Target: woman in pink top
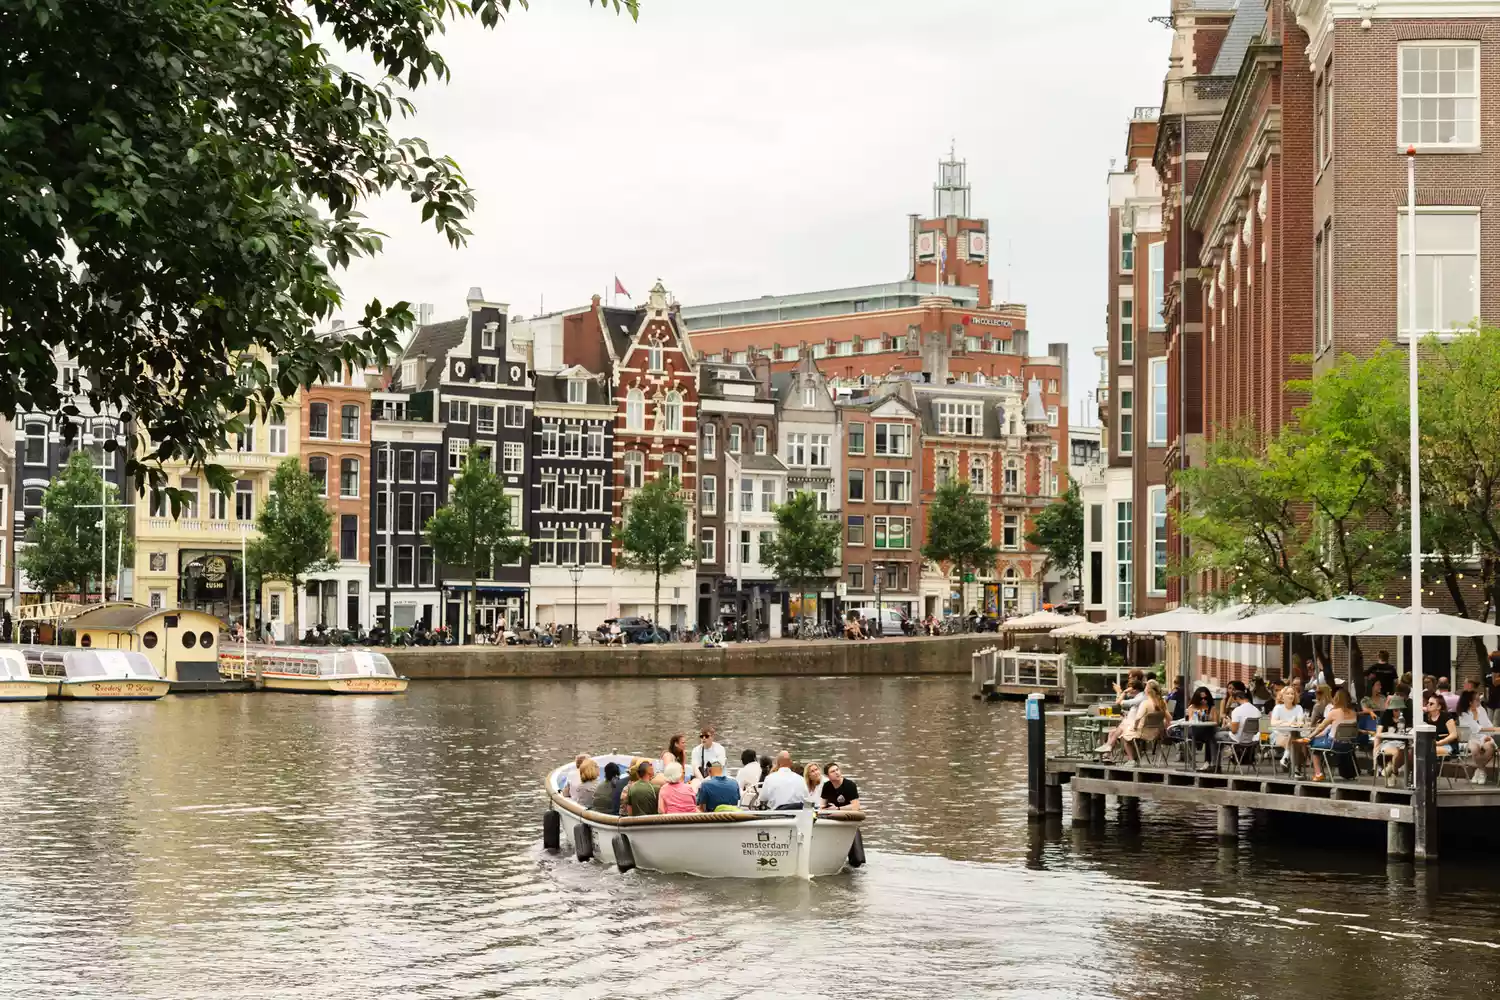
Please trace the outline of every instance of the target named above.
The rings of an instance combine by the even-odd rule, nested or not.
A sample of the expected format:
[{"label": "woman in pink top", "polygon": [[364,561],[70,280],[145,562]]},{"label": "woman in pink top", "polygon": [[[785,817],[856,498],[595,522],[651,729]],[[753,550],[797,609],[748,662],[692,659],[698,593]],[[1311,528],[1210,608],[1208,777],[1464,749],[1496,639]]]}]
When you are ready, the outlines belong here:
[{"label": "woman in pink top", "polygon": [[683,781],[683,769],[680,763],[673,762],[667,766],[665,773],[666,783],[660,789],[658,795],[658,809],[661,814],[684,813],[693,813],[698,811],[695,794],[690,785]]}]

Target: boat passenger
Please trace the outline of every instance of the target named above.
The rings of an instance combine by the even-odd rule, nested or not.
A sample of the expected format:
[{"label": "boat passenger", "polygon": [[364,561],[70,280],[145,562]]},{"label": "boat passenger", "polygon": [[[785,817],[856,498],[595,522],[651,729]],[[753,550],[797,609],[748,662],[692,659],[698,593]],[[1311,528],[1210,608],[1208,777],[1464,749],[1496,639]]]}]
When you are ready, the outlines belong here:
[{"label": "boat passenger", "polygon": [[704,726],[700,732],[700,744],[694,747],[689,758],[690,772],[694,777],[706,778],[709,773],[709,765],[716,761],[722,765],[726,762],[727,756],[723,747],[714,741],[714,730],[709,726]]},{"label": "boat passenger", "polygon": [[621,799],[621,816],[635,816],[654,815],[658,813],[658,791],[652,780],[653,764],[649,761],[642,761],[634,769],[637,778],[628,785]]},{"label": "boat passenger", "polygon": [[801,809],[806,795],[806,780],[792,768],[792,761],[790,751],[783,749],[778,754],[776,760],[776,769],[763,780],[760,793],[760,801],[764,808],[775,810],[792,810]]},{"label": "boat passenger", "polygon": [[629,780],[628,775],[623,773],[618,763],[611,761],[605,765],[602,782],[596,790],[592,807],[593,811],[609,815],[619,815],[620,801],[622,793]]},{"label": "boat passenger", "polygon": [[589,758],[587,754],[580,753],[576,756],[573,764],[565,771],[560,780],[560,790],[566,795],[571,787],[578,781],[579,771],[584,761]]},{"label": "boat passenger", "polygon": [[697,802],[692,788],[684,779],[683,767],[675,762],[668,765],[665,772],[665,782],[658,790],[657,802],[659,811],[664,814],[697,812]]},{"label": "boat passenger", "polygon": [[806,788],[805,804],[815,808],[820,801],[823,778],[821,767],[815,763],[810,763],[802,770]]},{"label": "boat passenger", "polygon": [[669,740],[666,750],[661,757],[655,764],[657,783],[659,787],[666,768],[673,761],[686,765],[688,758],[684,734],[679,733],[672,736]]},{"label": "boat passenger", "polygon": [[653,763],[653,774],[650,780],[659,790],[666,782],[665,773],[667,768],[678,761],[672,751],[666,751],[661,759]]},{"label": "boat passenger", "polygon": [[709,766],[709,774],[699,787],[696,797],[696,804],[703,812],[712,812],[722,809],[738,809],[740,805],[741,788],[735,779],[730,778],[724,774],[724,765],[722,761],[711,760]]},{"label": "boat passenger", "polygon": [[579,766],[576,780],[570,781],[567,791],[568,797],[586,809],[592,809],[600,780],[600,771],[597,763],[592,758],[585,758]]},{"label": "boat passenger", "polygon": [[839,764],[835,761],[829,761],[825,767],[826,780],[823,784],[821,790],[822,808],[836,810],[847,809],[856,811],[861,809],[858,789],[853,781],[844,777]]},{"label": "boat passenger", "polygon": [[741,765],[735,777],[740,790],[739,803],[746,808],[753,806],[761,777],[764,772],[754,749],[747,749],[742,752]]}]

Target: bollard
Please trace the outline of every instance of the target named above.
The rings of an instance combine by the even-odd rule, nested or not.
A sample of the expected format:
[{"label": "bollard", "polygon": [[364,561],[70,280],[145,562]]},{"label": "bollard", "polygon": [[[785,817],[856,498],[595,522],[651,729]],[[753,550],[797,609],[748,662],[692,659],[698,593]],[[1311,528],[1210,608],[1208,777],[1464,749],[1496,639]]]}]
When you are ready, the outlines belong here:
[{"label": "bollard", "polygon": [[1412,797],[1414,857],[1419,860],[1435,860],[1438,855],[1437,781],[1443,761],[1436,755],[1436,730],[1425,726],[1415,730],[1415,740],[1413,752],[1413,793]]},{"label": "bollard", "polygon": [[1046,778],[1046,738],[1043,694],[1033,693],[1027,697],[1025,713],[1027,723],[1028,769],[1028,818],[1039,819],[1046,814],[1045,782]]}]

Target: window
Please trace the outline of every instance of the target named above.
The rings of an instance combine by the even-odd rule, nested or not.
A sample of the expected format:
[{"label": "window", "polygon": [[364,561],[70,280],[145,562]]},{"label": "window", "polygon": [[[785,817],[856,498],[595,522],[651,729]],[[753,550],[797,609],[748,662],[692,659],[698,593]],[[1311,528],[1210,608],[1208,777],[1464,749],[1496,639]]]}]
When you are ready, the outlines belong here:
[{"label": "window", "polygon": [[837,356],[850,356],[854,353],[852,341],[838,342],[835,346],[835,352]]},{"label": "window", "polygon": [[757,533],[757,551],[756,549],[757,562],[763,561],[768,550],[770,548],[773,536],[773,532],[768,530],[762,530]]},{"label": "window", "polygon": [[1167,513],[1166,492],[1164,487],[1155,487],[1150,490],[1152,507],[1152,537],[1153,571],[1151,593],[1164,594],[1167,588]]},{"label": "window", "polygon": [[862,565],[850,565],[848,568],[848,589],[852,591],[864,591],[864,577],[865,567]]},{"label": "window", "polygon": [[343,458],[340,463],[340,496],[344,498],[358,498],[360,494],[360,463],[358,459],[350,458]]},{"label": "window", "polygon": [[908,502],[912,499],[911,490],[911,472],[907,470],[882,470],[874,470],[874,502]]},{"label": "window", "polygon": [[434,585],[435,579],[435,566],[433,549],[426,545],[420,545],[418,549],[418,585],[429,587]]},{"label": "window", "polygon": [[880,353],[884,349],[880,340],[872,338],[864,341],[863,346],[863,353],[868,354]]},{"label": "window", "polygon": [[1116,506],[1117,515],[1116,524],[1116,558],[1117,566],[1116,613],[1117,617],[1131,617],[1133,608],[1132,563],[1132,501],[1117,501]]},{"label": "window", "polygon": [[767,455],[767,429],[763,426],[758,426],[753,429],[753,450],[756,455]]},{"label": "window", "polygon": [[1020,485],[1019,480],[1020,474],[1019,461],[1015,457],[1006,460],[1003,472],[1003,489],[1006,494],[1020,493]]},{"label": "window", "polygon": [[816,359],[822,359],[828,357],[828,349],[826,343],[813,344],[813,357]]},{"label": "window", "polygon": [[1325,264],[1325,257],[1327,233],[1326,229],[1314,236],[1313,280],[1314,286],[1313,309],[1313,318],[1315,351],[1320,353],[1328,347],[1328,341],[1325,337],[1326,321],[1325,313],[1326,287],[1328,276]]},{"label": "window", "polygon": [[677,452],[666,452],[662,458],[662,473],[668,478],[680,482],[682,477],[682,454]]},{"label": "window", "polygon": [[663,347],[659,344],[650,344],[647,351],[648,368],[650,371],[657,372],[665,370]]},{"label": "window", "polygon": [[[41,487],[25,487],[22,494],[23,498],[23,507],[30,508],[42,508],[45,490]],[[165,516],[164,510],[157,516]],[[153,495],[153,501],[157,497]]]},{"label": "window", "polygon": [[526,414],[526,409],[523,404],[505,404],[505,427],[510,428],[521,428],[525,426]]},{"label": "window", "polygon": [[1090,504],[1090,541],[1100,543],[1104,542],[1103,516],[1104,506],[1100,504]]},{"label": "window", "polygon": [[852,502],[863,502],[865,498],[865,469],[849,469],[847,477],[847,501]]},{"label": "window", "polygon": [[874,549],[910,549],[910,519],[905,517],[877,516],[873,518]]},{"label": "window", "polygon": [[1060,415],[1058,405],[1047,406],[1047,422],[1048,426],[1053,427],[1059,426]]},{"label": "window", "polygon": [[1123,389],[1119,391],[1120,412],[1119,417],[1119,450],[1121,454],[1129,454],[1133,452],[1133,389]]},{"label": "window", "polygon": [[1477,43],[1437,43],[1417,42],[1400,44],[1398,147],[1417,146],[1475,146],[1479,144],[1478,98],[1479,80]]},{"label": "window", "polygon": [[196,520],[199,515],[199,481],[197,477],[183,476],[180,481],[180,488],[187,495],[183,500],[180,510],[180,516],[185,519]]},{"label": "window", "polygon": [[516,442],[505,442],[503,445],[502,470],[505,474],[518,475],[523,471],[523,445]]},{"label": "window", "polygon": [[585,434],[585,457],[591,459],[600,459],[604,457],[604,429],[601,425],[593,424],[588,427]]},{"label": "window", "polygon": [[457,472],[461,470],[467,458],[470,447],[470,443],[467,439],[455,438],[448,442],[448,468],[450,472]]},{"label": "window", "polygon": [[808,464],[813,467],[826,468],[830,466],[830,437],[826,434],[813,434],[810,438],[810,443],[808,453]]},{"label": "window", "polygon": [[644,455],[639,452],[626,452],[623,463],[626,489],[634,489],[639,488],[643,485],[644,469]]},{"label": "window", "polygon": [[975,456],[971,458],[968,480],[974,492],[983,493],[987,491],[986,482],[987,482],[986,467],[983,457]]},{"label": "window", "polygon": [[878,456],[909,457],[911,453],[911,428],[908,424],[886,423],[876,423],[875,428],[874,454]]},{"label": "window", "polygon": [[48,424],[36,422],[25,424],[25,432],[26,436],[24,464],[31,465],[46,465],[48,460]]},{"label": "window", "polygon": [[492,323],[486,323],[481,330],[481,350],[495,350],[497,328],[498,324]]},{"label": "window", "polygon": [[[435,451],[425,450],[419,454],[419,481],[423,483],[437,483],[438,456]],[[410,481],[410,479],[403,479],[403,481]]]},{"label": "window", "polygon": [[496,407],[491,404],[477,404],[475,407],[476,431],[480,433],[494,433],[496,429]]},{"label": "window", "polygon": [[328,403],[314,402],[309,405],[308,414],[308,437],[314,439],[328,439]]},{"label": "window", "polygon": [[404,533],[411,533],[416,530],[415,517],[415,494],[403,492],[397,495],[397,524],[396,531]]},{"label": "window", "polygon": [[559,508],[568,511],[578,511],[581,507],[581,478],[577,473],[565,474],[561,482],[559,497]]},{"label": "window", "polygon": [[[1466,327],[1480,314],[1479,262],[1480,218],[1476,210],[1450,211],[1423,210],[1419,207],[1416,237],[1417,261],[1417,335]],[[1406,336],[1411,334],[1407,293],[1409,262],[1407,237],[1409,221],[1403,210],[1398,217],[1398,327]]]},{"label": "window", "polygon": [[1333,72],[1330,64],[1315,85],[1314,122],[1315,166],[1320,170],[1325,167],[1331,159],[1333,144],[1332,116],[1333,102]]},{"label": "window", "polygon": [[742,565],[751,562],[751,532],[747,530],[740,531],[739,560]]},{"label": "window", "polygon": [[374,452],[375,462],[375,469],[374,478],[376,482],[391,482],[391,454],[389,448],[382,447]]},{"label": "window", "polygon": [[553,422],[542,423],[541,434],[540,455],[550,457],[558,456],[560,449],[560,440],[561,436],[559,426]]},{"label": "window", "polygon": [[717,480],[715,475],[703,475],[701,479],[700,499],[702,513],[713,515],[717,513]]},{"label": "window", "polygon": [[318,486],[320,496],[327,497],[327,478],[328,470],[326,457],[314,456],[308,459],[308,472],[310,477]]},{"label": "window", "polygon": [[947,436],[957,435],[976,436],[982,433],[982,404],[975,402],[950,402],[938,401],[937,406],[938,433]]},{"label": "window", "polygon": [[742,427],[737,424],[731,426],[729,430],[728,449],[729,453],[735,455],[739,455],[741,451]]},{"label": "window", "polygon": [[1165,242],[1159,241],[1150,245],[1148,253],[1150,271],[1149,276],[1150,283],[1151,307],[1150,322],[1152,331],[1165,329],[1164,299],[1165,291],[1165,267],[1164,258]]},{"label": "window", "polygon": [[248,424],[235,435],[235,451],[239,453],[254,453],[255,447],[254,424]]},{"label": "window", "polygon": [[347,441],[360,441],[360,428],[361,410],[358,405],[348,404],[341,407],[341,439]]},{"label": "window", "polygon": [[802,466],[806,464],[806,441],[807,435],[800,433],[792,433],[787,435],[787,464],[793,466]]},{"label": "window", "polygon": [[374,499],[374,530],[378,533],[386,533],[390,528],[390,513],[391,495],[388,490],[376,491]]},{"label": "window", "polygon": [[389,568],[389,550],[386,544],[378,544],[373,547],[373,571],[376,586],[390,586]]},{"label": "window", "polygon": [[605,510],[603,495],[603,477],[599,475],[590,475],[585,484],[585,493],[583,509],[590,511],[601,512]]},{"label": "window", "polygon": [[217,521],[227,520],[227,507],[228,497],[226,493],[213,489],[209,494],[209,519]]},{"label": "window", "polygon": [[1134,267],[1134,236],[1133,232],[1121,229],[1120,238],[1119,271],[1124,272],[1132,272]]},{"label": "window", "polygon": [[787,347],[782,350],[781,360],[786,361],[795,361],[799,359],[800,355],[800,347]]},{"label": "window", "polygon": [[865,425],[861,423],[850,423],[846,429],[848,440],[848,455],[861,456],[865,454]]},{"label": "window", "polygon": [[548,527],[540,529],[536,542],[534,559],[536,564],[548,566],[556,565],[556,527]]},{"label": "window", "polygon": [[1019,549],[1019,515],[1007,514],[1003,516],[1002,535],[1002,548],[1009,550]]},{"label": "window", "polygon": [[740,487],[740,508],[742,512],[749,512],[753,510],[754,504],[754,480],[749,478],[741,478]]},{"label": "window", "polygon": [[980,350],[980,338],[976,336],[964,337],[965,350],[972,352],[976,352]]},{"label": "window", "polygon": [[643,393],[638,389],[632,389],[627,392],[626,405],[626,429],[631,430],[643,430],[645,423],[645,405]]},{"label": "window", "polygon": [[[339,559],[346,561],[354,561],[358,559],[358,528],[359,520],[357,515],[343,514],[340,518],[340,542]],[[351,581],[350,586],[355,585]]]},{"label": "window", "polygon": [[935,468],[935,481],[938,486],[945,485],[953,480],[953,468],[951,456],[944,455],[938,459]]},{"label": "window", "polygon": [[765,512],[771,512],[777,498],[776,481],[771,479],[763,479],[760,483],[760,494],[761,500],[760,511]]},{"label": "window", "polygon": [[449,422],[466,424],[470,422],[471,417],[469,400],[450,400],[448,406]]},{"label": "window", "polygon": [[416,376],[416,363],[414,359],[412,360],[403,360],[401,367],[400,380],[401,387],[409,389],[415,388]]},{"label": "window", "polygon": [[662,429],[672,432],[682,431],[682,395],[675,390],[667,393],[662,406]]},{"label": "window", "polygon": [[398,586],[410,586],[413,582],[413,546],[409,545],[396,546],[396,582]]},{"label": "window", "polygon": [[475,381],[487,384],[494,384],[498,383],[498,367],[496,363],[492,362],[484,362],[480,361],[475,366]]},{"label": "window", "polygon": [[543,510],[555,510],[557,503],[557,478],[555,473],[547,473],[542,475],[539,483],[540,489],[539,508]]},{"label": "window", "polygon": [[863,546],[865,542],[865,517],[861,515],[849,515],[847,525],[848,529],[847,534],[848,544],[852,546]]},{"label": "window", "polygon": [[703,426],[702,457],[706,459],[712,459],[716,457],[716,425],[709,423]]},{"label": "window", "polygon": [[567,403],[572,404],[584,404],[587,400],[587,380],[578,378],[567,380]]},{"label": "window", "polygon": [[717,552],[716,529],[712,527],[701,528],[700,539],[700,558],[702,562],[711,563],[715,561]]},{"label": "window", "polygon": [[254,495],[252,482],[248,480],[237,480],[235,488],[235,500],[236,520],[243,522],[249,522],[254,520]]},{"label": "window", "polygon": [[274,455],[287,455],[288,443],[288,435],[284,412],[280,415],[273,414],[269,418],[268,433],[270,453]]},{"label": "window", "polygon": [[803,408],[813,408],[816,404],[816,387],[812,385],[803,386],[802,403]]},{"label": "window", "polygon": [[1148,442],[1150,446],[1163,447],[1167,444],[1168,426],[1168,417],[1167,360],[1163,357],[1150,359],[1150,391],[1151,419]]},{"label": "window", "polygon": [[1119,359],[1122,364],[1128,364],[1133,362],[1133,351],[1134,347],[1133,334],[1134,327],[1133,304],[1133,299],[1128,297],[1122,297],[1119,302]]}]

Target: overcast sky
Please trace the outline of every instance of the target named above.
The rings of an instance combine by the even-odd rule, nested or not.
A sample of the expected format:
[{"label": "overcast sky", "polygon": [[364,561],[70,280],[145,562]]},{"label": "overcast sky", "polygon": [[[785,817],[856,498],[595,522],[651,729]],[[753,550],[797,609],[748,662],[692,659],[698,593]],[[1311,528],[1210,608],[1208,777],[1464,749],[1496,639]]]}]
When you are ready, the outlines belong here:
[{"label": "overcast sky", "polygon": [[369,297],[433,303],[438,320],[461,315],[470,285],[525,315],[583,304],[617,275],[638,302],[658,276],[685,305],[903,279],[907,269],[907,213],[930,214],[936,164],[952,143],[968,165],[974,214],[989,219],[996,298],[1027,303],[1034,350],[1060,340],[1072,345],[1071,400],[1075,406],[1095,381],[1092,348],[1104,339],[1107,170],[1123,152],[1126,122],[1134,106],[1159,104],[1170,33],[1147,18],[1168,11],[1168,0],[1075,0],[1067,5],[1026,0],[642,0],[638,23],[576,0],[537,0],[491,32],[464,21],[437,44],[454,71],[451,83],[417,91],[418,117],[399,128],[457,159],[479,199],[468,247],[454,251],[399,197],[371,206],[371,220],[389,235],[384,254],[343,276],[351,318]]}]

